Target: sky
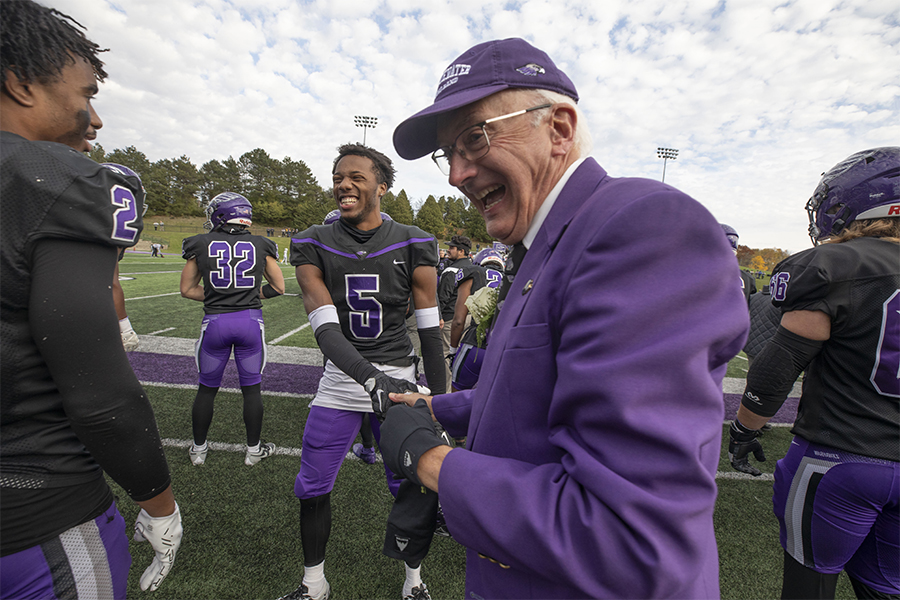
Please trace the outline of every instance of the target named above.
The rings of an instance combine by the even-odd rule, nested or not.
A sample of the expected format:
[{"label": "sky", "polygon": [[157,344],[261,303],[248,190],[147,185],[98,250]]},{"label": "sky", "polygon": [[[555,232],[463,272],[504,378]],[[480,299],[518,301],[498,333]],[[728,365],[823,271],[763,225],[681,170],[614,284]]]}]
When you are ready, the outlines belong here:
[{"label": "sky", "polygon": [[[872,147],[900,144],[900,4],[895,0],[450,0],[40,0],[82,22],[89,38],[110,51],[102,55],[109,76],[93,104],[105,123],[96,140],[108,151],[134,145],[152,161],[187,155],[196,166],[261,148],[277,159],[304,160],[320,185],[328,185],[337,145],[364,141],[392,157],[399,172],[393,191],[405,189],[415,208],[429,195],[459,195],[428,157],[406,162],[393,151],[392,134],[399,122],[432,103],[441,72],[468,47],[493,39],[522,37],[547,53],[575,84],[594,144],[591,154],[611,175],[662,179],[697,199],[720,221],[738,230],[741,244],[756,248],[778,247],[793,252],[811,247],[805,204],[823,173],[850,154]],[[354,125],[354,116],[377,116],[377,127],[364,130]],[[677,159],[664,161],[657,156],[657,147],[678,148]]]}]

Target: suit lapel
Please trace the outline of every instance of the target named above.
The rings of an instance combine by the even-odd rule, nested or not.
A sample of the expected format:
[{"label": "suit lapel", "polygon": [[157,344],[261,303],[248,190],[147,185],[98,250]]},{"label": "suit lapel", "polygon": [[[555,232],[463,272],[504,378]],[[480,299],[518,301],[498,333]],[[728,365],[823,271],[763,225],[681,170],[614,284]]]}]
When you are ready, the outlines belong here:
[{"label": "suit lapel", "polygon": [[484,365],[479,377],[480,384],[476,389],[468,430],[469,448],[474,448],[474,442],[481,417],[492,393],[502,356],[506,349],[510,330],[517,324],[527,302],[534,293],[533,288],[537,286],[540,273],[552,254],[554,248],[581,206],[606,177],[606,173],[593,158],[587,158],[571,176],[538,232],[521,265],[511,286],[491,336]]}]

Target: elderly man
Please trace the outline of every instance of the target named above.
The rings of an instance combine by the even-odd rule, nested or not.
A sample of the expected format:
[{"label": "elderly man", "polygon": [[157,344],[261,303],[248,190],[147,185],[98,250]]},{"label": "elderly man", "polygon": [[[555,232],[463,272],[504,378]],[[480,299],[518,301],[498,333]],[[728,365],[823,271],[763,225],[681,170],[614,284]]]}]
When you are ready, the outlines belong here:
[{"label": "elderly man", "polygon": [[[454,60],[442,77],[434,104],[399,124],[393,136],[398,155],[411,160],[430,153],[440,168],[479,210],[491,236],[513,246],[500,292],[499,311],[477,388],[433,397],[391,394],[392,400],[406,402],[388,410],[380,444],[387,464],[439,493],[448,528],[467,549],[467,598],[657,597],[718,598],[718,559],[712,521],[724,410],[721,386],[728,360],[741,350],[749,325],[746,305],[738,287],[720,284],[738,277],[738,266],[716,220],[689,196],[656,181],[610,177],[588,154],[590,142],[574,85],[546,54],[518,38],[481,43]],[[432,428],[432,415],[455,437],[468,436],[467,449],[442,447]]]}]

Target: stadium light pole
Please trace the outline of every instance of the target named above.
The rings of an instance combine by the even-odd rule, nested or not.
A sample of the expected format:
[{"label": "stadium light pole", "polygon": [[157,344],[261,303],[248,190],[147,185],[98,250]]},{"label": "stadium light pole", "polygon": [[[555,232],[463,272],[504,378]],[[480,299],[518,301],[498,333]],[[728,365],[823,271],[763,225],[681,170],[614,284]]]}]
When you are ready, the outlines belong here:
[{"label": "stadium light pole", "polygon": [[377,124],[378,119],[377,117],[363,116],[354,116],[354,121],[356,126],[364,128],[364,136],[363,145],[367,144],[366,143],[366,132],[367,128],[375,128]]},{"label": "stadium light pole", "polygon": [[678,149],[658,147],[657,154],[658,152],[658,157],[664,159],[664,166],[662,178],[663,183],[665,179],[666,163],[668,159],[675,160],[679,151]]}]

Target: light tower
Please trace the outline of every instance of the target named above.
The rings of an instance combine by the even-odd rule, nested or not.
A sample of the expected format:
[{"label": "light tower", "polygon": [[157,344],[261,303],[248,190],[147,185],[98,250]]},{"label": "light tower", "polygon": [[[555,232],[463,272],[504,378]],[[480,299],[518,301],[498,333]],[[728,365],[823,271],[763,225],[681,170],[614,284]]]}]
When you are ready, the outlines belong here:
[{"label": "light tower", "polygon": [[678,149],[658,147],[657,153],[659,158],[662,158],[664,161],[664,166],[662,178],[662,182],[664,182],[665,178],[666,163],[668,159],[674,160],[676,159],[679,151]]},{"label": "light tower", "polygon": [[356,126],[364,128],[364,136],[363,145],[367,144],[366,143],[366,132],[367,128],[375,128],[377,124],[378,119],[377,117],[363,116],[354,116],[354,121]]}]

